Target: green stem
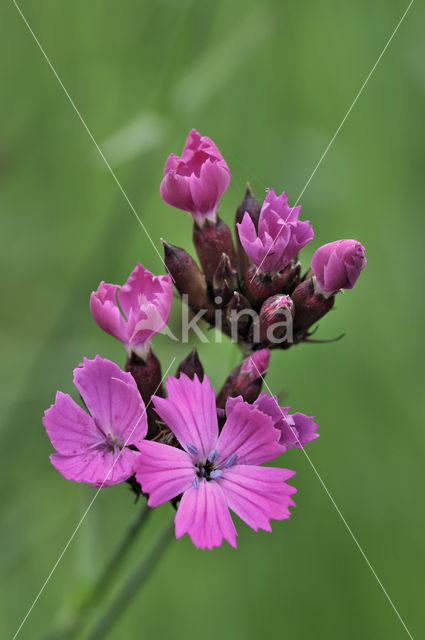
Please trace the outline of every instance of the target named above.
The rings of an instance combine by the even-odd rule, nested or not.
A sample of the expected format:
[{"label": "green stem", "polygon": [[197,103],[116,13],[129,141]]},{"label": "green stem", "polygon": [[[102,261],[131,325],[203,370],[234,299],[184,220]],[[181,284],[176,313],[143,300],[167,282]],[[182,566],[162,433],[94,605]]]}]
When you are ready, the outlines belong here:
[{"label": "green stem", "polygon": [[66,640],[76,635],[83,627],[92,609],[99,604],[100,599],[104,596],[117,574],[121,566],[128,555],[135,541],[140,530],[149,517],[152,511],[145,502],[142,508],[136,515],[125,532],[107,565],[98,579],[87,600],[83,602],[70,621],[63,627],[47,633],[42,640]]},{"label": "green stem", "polygon": [[152,511],[145,503],[141,511],[136,516],[130,524],[109,562],[100,577],[94,589],[89,601],[85,603],[83,609],[86,610],[91,607],[93,603],[97,604],[99,600],[108,589],[116,574],[131,549],[131,547],[136,538],[139,531],[148,518]]},{"label": "green stem", "polygon": [[100,618],[93,630],[87,638],[87,640],[103,640],[114,624],[127,607],[137,592],[145,583],[151,574],[161,556],[166,549],[168,544],[174,537],[174,521],[167,524],[160,536],[149,552],[126,582],[110,606]]}]

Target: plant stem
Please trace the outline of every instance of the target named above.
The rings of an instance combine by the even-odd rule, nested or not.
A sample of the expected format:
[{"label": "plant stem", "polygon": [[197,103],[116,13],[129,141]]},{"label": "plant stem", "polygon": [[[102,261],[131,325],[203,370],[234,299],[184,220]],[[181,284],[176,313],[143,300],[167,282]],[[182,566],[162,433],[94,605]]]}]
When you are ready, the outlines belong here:
[{"label": "plant stem", "polygon": [[168,544],[174,538],[174,521],[166,525],[159,538],[134,572],[124,584],[115,599],[110,606],[100,618],[93,630],[87,638],[87,640],[103,640],[114,624],[127,607],[137,592],[144,584],[147,580],[152,572],[161,556],[166,549]]},{"label": "plant stem", "polygon": [[82,607],[85,610],[90,607],[93,602],[97,603],[106,591],[116,575],[118,570],[130,551],[132,544],[135,540],[139,531],[153,510],[145,503],[141,511],[136,516],[130,524],[109,562],[97,582],[89,601]]},{"label": "plant stem", "polygon": [[50,632],[43,636],[43,640],[66,640],[76,635],[83,627],[93,607],[97,606],[100,600],[108,589],[132,547],[140,530],[149,517],[152,511],[145,502],[142,508],[136,515],[130,523],[108,563],[95,584],[87,600],[82,603],[72,619],[63,627]]}]

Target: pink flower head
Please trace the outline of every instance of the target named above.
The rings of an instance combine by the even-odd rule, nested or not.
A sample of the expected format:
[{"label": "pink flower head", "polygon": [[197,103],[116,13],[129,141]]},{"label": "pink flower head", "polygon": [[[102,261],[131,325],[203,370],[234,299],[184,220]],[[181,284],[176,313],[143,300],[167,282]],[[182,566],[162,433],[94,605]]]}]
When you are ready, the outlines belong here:
[{"label": "pink flower head", "polygon": [[227,188],[230,181],[230,171],[219,150],[211,139],[201,135],[193,128],[186,141],[181,158],[173,154],[168,157],[164,169],[164,176],[160,188],[161,197],[169,205],[188,211],[200,226],[207,219],[215,223],[217,203]]},{"label": "pink flower head", "polygon": [[313,254],[311,265],[316,281],[316,290],[327,295],[332,295],[342,289],[349,289],[353,288],[361,272],[367,264],[364,248],[360,242],[350,239],[343,239],[323,245]]},{"label": "pink flower head", "polygon": [[277,272],[283,270],[297,254],[314,236],[313,229],[309,221],[298,221],[301,206],[291,208],[288,204],[287,195],[283,192],[280,196],[276,196],[274,189],[268,191],[261,210],[258,225],[258,232],[248,212],[244,215],[241,223],[237,224],[240,239],[243,247],[250,260],[261,270],[267,272]]},{"label": "pink flower head", "polygon": [[149,494],[148,503],[152,508],[183,494],[175,518],[176,538],[188,533],[196,547],[210,549],[226,540],[231,546],[236,547],[236,532],[229,509],[255,530],[262,529],[271,532],[270,519],[284,520],[290,516],[289,507],[295,505],[290,497],[296,490],[285,482],[295,474],[291,470],[258,466],[278,456],[285,449],[278,442],[281,432],[276,429],[271,418],[256,407],[241,400],[234,405],[220,434],[218,428],[215,394],[206,375],[201,383],[197,376],[192,380],[183,374],[179,378],[169,377],[166,383],[168,398],[153,397],[156,411],[174,433],[182,449],[152,441],[144,441],[136,470],[136,477],[144,492]]},{"label": "pink flower head", "polygon": [[44,412],[43,423],[50,439],[57,452],[50,456],[51,463],[66,479],[78,482],[86,482],[98,486],[107,486],[125,481],[134,473],[135,463],[140,453],[129,446],[140,448],[143,439],[147,432],[147,423],[144,404],[131,374],[125,373],[114,363],[97,355],[93,361],[85,358],[82,365],[74,370],[74,383],[88,411],[81,408],[69,395],[58,391],[53,405]]},{"label": "pink flower head", "polygon": [[106,283],[102,281],[96,291],[92,292],[90,299],[90,309],[94,319],[101,328],[123,342],[129,356],[133,352],[145,360],[150,350],[150,342],[153,336],[161,330],[167,322],[171,308],[173,296],[171,279],[169,275],[155,276],[138,263],[123,286]]}]

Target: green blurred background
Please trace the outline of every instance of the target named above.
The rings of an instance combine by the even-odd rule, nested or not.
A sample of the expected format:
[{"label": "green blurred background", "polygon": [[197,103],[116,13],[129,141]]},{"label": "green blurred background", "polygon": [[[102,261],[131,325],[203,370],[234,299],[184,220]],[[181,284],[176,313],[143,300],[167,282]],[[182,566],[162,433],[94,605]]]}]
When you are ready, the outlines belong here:
[{"label": "green blurred background", "polygon": [[[179,153],[192,126],[214,139],[231,167],[232,182],[222,202],[222,215],[230,225],[248,179],[259,198],[267,186],[286,191],[293,204],[406,7],[408,2],[350,0],[284,1],[86,1],[21,0],[22,9],[158,247],[160,236],[190,249],[190,216],[164,205],[158,192],[165,157],[171,152]],[[303,217],[314,222],[316,238],[302,255],[305,266],[318,245],[343,237],[356,237],[367,247],[368,266],[354,290],[337,298],[337,310],[321,322],[317,337],[325,339],[346,332],[345,340],[329,345],[303,345],[273,356],[268,381],[273,392],[285,392],[288,405],[317,417],[322,437],[307,450],[415,638],[423,636],[424,554],[423,290],[424,112],[424,7],[415,3],[303,197]],[[0,637],[11,638],[93,495],[92,488],[66,482],[48,463],[51,447],[41,424],[42,411],[52,402],[57,388],[73,394],[72,371],[84,355],[92,357],[98,352],[123,364],[122,345],[98,329],[89,314],[88,299],[100,280],[122,283],[138,259],[158,274],[164,268],[36,46],[11,0],[1,5],[0,187],[2,300],[1,369],[1,556]],[[297,507],[289,521],[274,523],[273,534],[255,533],[238,521],[239,547],[236,552],[227,546],[207,553],[196,550],[187,537],[172,545],[152,578],[108,638],[237,638],[404,639],[406,634],[302,452],[293,451],[282,457],[282,465],[296,469]],[[65,620],[104,564],[135,508],[126,485],[103,490],[18,637],[36,639],[51,623]],[[220,385],[234,356],[226,342],[198,347],[212,382]],[[171,513],[167,505],[156,511],[128,563],[135,563]],[[154,346],[166,369],[173,354],[182,359],[189,349],[158,336]]]}]

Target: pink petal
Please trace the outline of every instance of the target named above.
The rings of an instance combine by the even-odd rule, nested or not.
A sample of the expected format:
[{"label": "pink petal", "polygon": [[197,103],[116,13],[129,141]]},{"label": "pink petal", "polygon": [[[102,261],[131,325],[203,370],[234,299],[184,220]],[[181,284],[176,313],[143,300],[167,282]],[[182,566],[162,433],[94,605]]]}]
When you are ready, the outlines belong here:
[{"label": "pink petal", "polygon": [[219,453],[218,462],[224,465],[232,456],[236,456],[237,464],[259,464],[278,457],[285,449],[278,442],[280,435],[280,431],[274,427],[272,419],[267,415],[259,411],[256,407],[245,402],[236,402],[233,406],[217,442],[216,448]]},{"label": "pink petal", "polygon": [[144,441],[140,448],[140,453],[136,470],[136,479],[141,484],[143,492],[149,494],[148,503],[150,507],[155,507],[174,498],[188,489],[192,484],[196,476],[194,464],[190,456],[184,451],[171,446],[151,441]]},{"label": "pink petal", "polygon": [[103,442],[103,438],[96,426],[93,420],[69,395],[58,391],[56,395],[55,403],[50,408],[46,410],[42,421],[46,429],[48,435],[54,447],[60,454],[71,455],[82,453],[92,446]]},{"label": "pink petal", "polygon": [[168,204],[177,208],[191,212],[195,209],[191,193],[189,179],[187,176],[180,175],[174,170],[170,170],[164,177],[160,186],[160,194],[163,200]]},{"label": "pink petal", "polygon": [[91,294],[90,299],[90,310],[95,321],[103,330],[124,342],[127,342],[127,328],[125,320],[116,302],[116,293],[119,288],[118,285],[109,284],[102,281],[99,285],[98,289]]},{"label": "pink petal", "polygon": [[290,517],[289,507],[295,505],[290,496],[297,491],[285,482],[296,473],[287,469],[268,467],[238,465],[225,470],[220,479],[220,485],[223,490],[229,508],[248,525],[255,530],[261,529],[271,531],[270,519],[281,520]]},{"label": "pink petal", "polygon": [[121,444],[136,444],[142,441],[147,431],[147,422],[144,404],[132,375],[124,372],[114,363],[98,356],[93,360],[84,359],[83,366],[74,370],[74,383],[81,395],[89,411],[102,431],[107,435],[111,434],[119,438]]},{"label": "pink petal", "polygon": [[104,448],[102,449],[97,449],[76,455],[63,455],[59,453],[50,455],[50,460],[53,466],[68,480],[89,483],[97,487],[104,486],[108,486],[122,482],[126,480],[133,475],[136,461],[139,455],[139,452],[127,449],[111,451]]},{"label": "pink petal", "polygon": [[175,519],[175,525],[176,537],[179,538],[186,534],[190,535],[192,542],[200,549],[211,549],[222,544],[225,539],[232,547],[236,548],[236,530],[229,512],[222,489],[217,482],[201,480],[198,488],[192,487],[185,492],[179,505]]},{"label": "pink petal", "polygon": [[295,413],[288,417],[293,419],[295,428],[297,432],[298,436],[298,440],[295,445],[297,448],[301,448],[307,443],[319,437],[319,434],[316,432],[319,426],[318,424],[314,422],[314,418],[306,415],[302,413]]},{"label": "pink petal", "polygon": [[218,427],[216,411],[215,395],[207,376],[200,382],[197,376],[192,380],[182,373],[179,378],[171,376],[166,380],[167,398],[153,397],[153,402],[156,410],[159,415],[173,432],[183,448],[187,451],[190,449],[198,451],[198,459],[205,459],[215,447],[218,434]]},{"label": "pink petal", "polygon": [[145,304],[150,303],[155,304],[165,323],[168,319],[171,307],[172,299],[172,283],[170,275],[156,276],[143,267],[143,265],[139,262],[134,269],[125,283],[118,292],[118,299],[127,319],[131,309],[137,316],[137,311],[144,308]]}]

